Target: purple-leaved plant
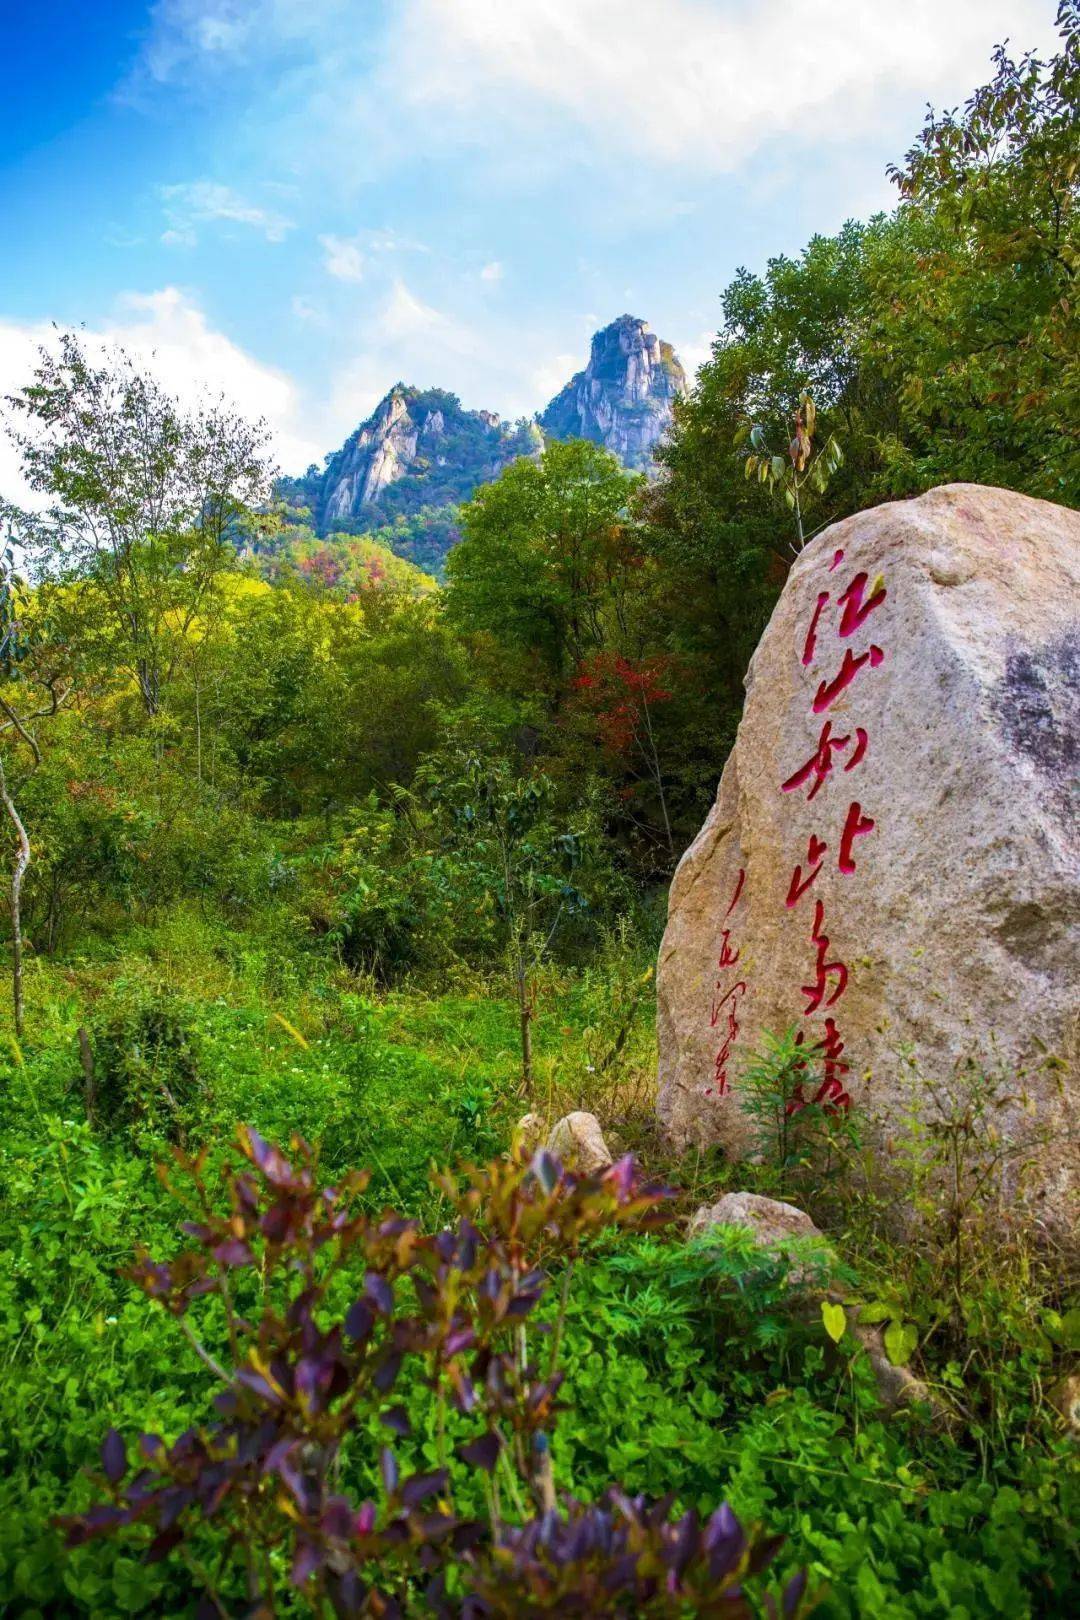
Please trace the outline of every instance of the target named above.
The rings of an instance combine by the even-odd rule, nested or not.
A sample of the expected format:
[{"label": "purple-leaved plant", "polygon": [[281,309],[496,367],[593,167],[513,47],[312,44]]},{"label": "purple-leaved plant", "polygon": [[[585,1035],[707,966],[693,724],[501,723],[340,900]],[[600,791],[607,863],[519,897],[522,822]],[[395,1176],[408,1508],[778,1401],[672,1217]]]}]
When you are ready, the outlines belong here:
[{"label": "purple-leaved plant", "polygon": [[[157,1434],[141,1434],[131,1454],[115,1429],[105,1435],[101,1460],[107,1499],[63,1523],[70,1544],[130,1530],[145,1541],[148,1560],[182,1559],[202,1593],[200,1614],[273,1617],[301,1601],[314,1613],[347,1616],[522,1616],[547,1613],[624,1616],[802,1614],[806,1607],[802,1576],[776,1602],[768,1593],[746,1595],[780,1543],[743,1530],[726,1504],[703,1524],[692,1512],[673,1519],[671,1500],[651,1506],[613,1489],[601,1504],[558,1503],[548,1440],[559,1406],[558,1348],[570,1269],[585,1239],[609,1229],[647,1230],[666,1218],[667,1190],[641,1185],[630,1157],[596,1177],[577,1176],[543,1151],[528,1162],[519,1154],[437,1179],[454,1219],[434,1235],[394,1213],[369,1214],[359,1202],[368,1178],[354,1171],[329,1188],[319,1188],[315,1155],[298,1136],[287,1155],[242,1125],[217,1199],[209,1184],[205,1155],[175,1154],[184,1184],[165,1183],[188,1203],[191,1246],[166,1263],[139,1252],[130,1274],[171,1316],[218,1385],[214,1418],[167,1443]],[[412,1432],[402,1393],[418,1378],[434,1392],[439,1467],[403,1474],[391,1442]],[[387,1432],[367,1498],[356,1503],[342,1490],[343,1446],[377,1423]],[[456,1510],[447,1421],[452,1408],[456,1430],[471,1429],[454,1453],[482,1482],[486,1514],[464,1516]],[[552,1270],[562,1266],[564,1284],[553,1332],[528,1334]],[[222,1345],[211,1349],[191,1322],[200,1309],[223,1319]],[[207,1525],[218,1529],[214,1568],[201,1556]]]}]

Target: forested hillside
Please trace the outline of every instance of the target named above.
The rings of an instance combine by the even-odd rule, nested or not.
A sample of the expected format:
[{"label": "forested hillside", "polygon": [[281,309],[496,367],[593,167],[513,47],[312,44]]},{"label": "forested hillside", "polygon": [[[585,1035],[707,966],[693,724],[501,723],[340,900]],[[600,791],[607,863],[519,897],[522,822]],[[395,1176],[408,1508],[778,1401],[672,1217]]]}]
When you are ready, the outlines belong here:
[{"label": "forested hillside", "polygon": [[541,415],[511,423],[488,411],[464,410],[456,396],[443,390],[396,385],[339,451],[328,456],[322,469],[313,464],[301,478],[279,478],[274,490],[281,502],[286,546],[294,530],[311,531],[328,541],[332,553],[339,533],[366,535],[408,560],[440,575],[448,553],[460,539],[460,505],[517,459],[537,456],[547,443],[581,438],[608,450],[624,465],[651,472],[658,449],[671,428],[674,401],[686,394],[686,377],[672,347],[655,336],[646,323],[626,314],[594,335],[587,367],[575,375]]},{"label": "forested hillside", "polygon": [[[505,433],[436,391],[403,403],[500,465],[465,499],[448,472],[381,488],[381,527],[334,519],[335,466],[291,483],[283,512],[265,430],[218,404],[186,409],[141,365],[62,334],[6,409],[33,502],[9,507],[0,609],[0,786],[9,908],[0,1053],[0,1609],[18,1615],[584,1615],[1061,1616],[1080,1603],[1076,1454],[1060,1391],[1080,1348],[1073,1261],[1000,1213],[993,1119],[976,1105],[892,1151],[964,1168],[970,1196],[942,1204],[925,1182],[921,1225],[902,1227],[867,1187],[868,1146],[853,1115],[809,1108],[793,1126],[772,1100],[799,1060],[780,1043],[759,1064],[760,1151],[741,1166],[707,1150],[676,1161],[655,1126],[654,963],[670,876],[706,813],[739,721],[746,667],[795,556],[831,520],[944,483],[972,480],[1079,508],[1080,10],[1066,2],[1051,63],[998,53],[991,80],[958,112],[932,116],[895,170],[896,208],[734,278],[712,350],[648,479],[596,442]],[[683,1243],[673,1221],[737,1188],[801,1204],[832,1245],[777,1254],[734,1236]],[[580,1178],[517,1138],[581,1109],[597,1114],[618,1163]],[[843,1314],[861,1300],[926,1399],[892,1413]],[[434,486],[457,507],[444,581],[423,504]]]}]

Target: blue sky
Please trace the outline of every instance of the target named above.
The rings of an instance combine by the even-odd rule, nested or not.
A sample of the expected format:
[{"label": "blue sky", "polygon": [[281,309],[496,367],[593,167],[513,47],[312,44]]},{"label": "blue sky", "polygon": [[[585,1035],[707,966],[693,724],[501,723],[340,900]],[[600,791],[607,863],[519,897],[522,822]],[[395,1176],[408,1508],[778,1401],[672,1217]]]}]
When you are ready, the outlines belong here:
[{"label": "blue sky", "polygon": [[[912,142],[928,100],[952,105],[986,77],[995,41],[1052,49],[1054,0],[733,0],[158,0],[39,0],[29,6],[4,0],[4,132],[0,140],[0,193],[6,238],[0,281],[0,389],[18,386],[54,320],[151,355],[167,383],[186,394],[206,384],[271,422],[282,466],[291,472],[336,446],[396,379],[454,389],[468,406],[531,414],[584,362],[591,331],[625,310],[643,316],[695,366],[719,323],[719,293],[734,272],[892,202],[883,168]],[[11,465],[0,457],[1,493]]]}]

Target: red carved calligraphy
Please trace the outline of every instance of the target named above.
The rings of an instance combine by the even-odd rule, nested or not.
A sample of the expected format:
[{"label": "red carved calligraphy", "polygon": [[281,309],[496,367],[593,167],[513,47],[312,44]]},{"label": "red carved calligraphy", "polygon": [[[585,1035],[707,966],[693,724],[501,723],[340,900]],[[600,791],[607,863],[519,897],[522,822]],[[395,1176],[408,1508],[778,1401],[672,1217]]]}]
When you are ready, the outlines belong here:
[{"label": "red carved calligraphy", "polygon": [[839,673],[830,681],[822,681],[819,685],[812,704],[813,713],[819,714],[828,709],[851,683],[867,662],[873,669],[881,665],[885,655],[879,646],[874,644],[865,652],[857,656],[846,648]]},{"label": "red carved calligraphy", "polygon": [[[740,948],[732,943],[733,927],[725,927],[722,931],[720,952],[716,963],[720,976],[716,979],[710,1013],[710,1028],[721,1027],[725,1035],[715,1058],[713,1084],[705,1089],[705,1096],[723,1097],[729,1093],[728,1063],[740,1030],[739,1009],[749,987],[744,978],[725,989],[726,971],[738,963],[741,953]],[[729,920],[744,890],[746,875],[745,868],[740,868],[725,916],[725,923]]]},{"label": "red carved calligraphy", "polygon": [[843,1076],[849,1072],[850,1065],[840,1061],[840,1054],[845,1050],[845,1044],[839,1036],[835,1019],[828,1017],[824,1020],[825,1035],[820,1044],[823,1060],[824,1079],[815,1100],[829,1103],[835,1107],[850,1108],[851,1099],[843,1085]]},{"label": "red carved calligraphy", "polygon": [[830,938],[824,931],[825,908],[823,901],[817,900],[815,907],[814,921],[811,933],[811,942],[816,946],[816,978],[814,984],[801,986],[807,1000],[805,1015],[809,1016],[823,1005],[827,1008],[833,1006],[846,991],[849,976],[847,967],[840,959],[829,960]]},{"label": "red carved calligraphy", "polygon": [[822,869],[824,855],[827,851],[828,845],[811,834],[808,843],[806,858],[808,874],[804,879],[802,863],[795,866],[785,904],[788,909],[793,908],[804,893],[810,888]]},{"label": "red carved calligraphy", "polygon": [[868,734],[864,728],[856,726],[856,746],[851,758],[844,766],[844,771],[848,772],[855,768],[861,761],[866,753],[868,745]]},{"label": "red carved calligraphy", "polygon": [[815,651],[817,630],[820,619],[825,608],[830,600],[830,592],[824,591],[819,593],[816,605],[804,643],[802,655],[802,662],[804,666],[808,666],[812,663]]},{"label": "red carved calligraphy", "polygon": [[[807,801],[812,801],[833,769],[833,753],[845,749],[851,740],[850,734],[840,737],[832,736],[832,721],[825,720],[815,751],[806,762],[781,785],[784,792],[795,791],[813,777],[813,783],[807,796]],[[867,734],[863,728],[856,727],[856,746],[851,759],[843,769],[849,770],[859,763],[865,753],[868,741]]]},{"label": "red carved calligraphy", "polygon": [[863,815],[860,804],[856,800],[850,805],[842,833],[838,861],[838,867],[841,874],[850,875],[855,873],[856,867],[852,854],[852,846],[856,837],[863,836],[872,831],[876,825],[873,819]]},{"label": "red carved calligraphy", "polygon": [[[846,1046],[839,1034],[835,1019],[828,1017],[824,1020],[825,1030],[823,1038],[817,1042],[812,1050],[822,1057],[823,1078],[812,1098],[808,1099],[801,1080],[795,1087],[785,1110],[789,1116],[799,1112],[811,1103],[835,1110],[847,1110],[851,1105],[851,1099],[843,1084],[843,1076],[849,1072],[850,1065],[839,1060]],[[804,1032],[800,1030],[795,1040],[797,1045],[804,1046]],[[807,1065],[804,1061],[796,1066],[804,1071]]]},{"label": "red carved calligraphy", "polygon": [[[843,1060],[845,1045],[831,1011],[848,990],[849,968],[833,948],[826,927],[826,902],[816,898],[809,940],[814,950],[813,981],[800,987],[805,998],[804,1019],[823,1012],[824,1033],[810,1045],[807,1030],[800,1030],[797,1040],[808,1052],[803,1068],[809,1068],[811,1050],[821,1061],[823,1078],[810,1100],[800,1083],[787,1109],[792,1113],[812,1101],[830,1109],[846,1109],[852,1103],[844,1082],[851,1066]],[[858,724],[841,735],[834,734],[832,719],[825,719],[813,751],[780,786],[785,795],[805,789],[805,802],[810,804],[827,784],[842,759],[844,774],[856,769],[868,755],[869,732]],[[842,642],[860,630],[888,597],[886,587],[879,577],[870,588],[868,571],[856,572],[835,601],[839,621],[834,621],[836,639]],[[817,684],[810,706],[811,715],[824,715],[852,685],[864,668],[877,669],[886,657],[880,645],[873,643],[859,654],[845,647],[836,675]],[[823,872],[829,845],[816,829],[809,834],[805,855],[794,864],[785,900],[786,910],[794,909]],[[875,821],[857,800],[850,802],[839,833],[837,869],[844,877],[856,874],[855,842],[875,830]],[[813,662],[832,598],[831,590],[819,590],[801,651],[804,668]],[[835,572],[844,560],[844,550],[837,548],[826,571]]]},{"label": "red carved calligraphy", "polygon": [[842,639],[851,636],[886,599],[887,591],[883,585],[864,601],[864,597],[868,576],[865,571],[855,575],[838,600],[842,610],[838,634]]},{"label": "red carved calligraphy", "polygon": [[721,1012],[726,1006],[725,1023],[725,1038],[715,1058],[714,1086],[706,1090],[706,1095],[714,1094],[719,1097],[726,1095],[731,1090],[726,1068],[740,1028],[738,1013],[739,1004],[747,992],[748,987],[745,981],[738,981],[714,1010],[713,1025],[717,1024]]},{"label": "red carved calligraphy", "polygon": [[726,913],[725,918],[730,916],[742,893],[745,883],[746,874],[745,869],[740,868],[734,891]]}]

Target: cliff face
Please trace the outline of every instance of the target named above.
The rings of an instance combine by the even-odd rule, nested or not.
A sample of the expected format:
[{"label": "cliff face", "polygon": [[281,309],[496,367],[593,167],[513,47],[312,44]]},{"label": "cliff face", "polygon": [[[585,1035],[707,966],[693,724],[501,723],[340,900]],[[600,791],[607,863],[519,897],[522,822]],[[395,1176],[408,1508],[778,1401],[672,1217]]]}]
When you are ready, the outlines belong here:
[{"label": "cliff face", "polygon": [[436,389],[422,391],[399,384],[386,395],[372,414],[328,461],[322,474],[313,468],[304,479],[292,481],[292,493],[310,508],[318,533],[361,525],[369,529],[410,517],[424,508],[449,506],[468,498],[477,484],[495,478],[505,465],[522,454],[536,453],[541,441],[535,426],[503,423],[493,412],[464,410],[455,395]]},{"label": "cliff face", "polygon": [[545,436],[560,439],[579,437],[604,445],[628,467],[646,469],[651,465],[654,449],[671,424],[673,401],[687,392],[686,375],[671,345],[660,340],[644,320],[625,314],[593,336],[588,366],[573,377],[538,419]]},{"label": "cliff face", "polygon": [[331,463],[324,480],[323,521],[328,525],[356,514],[359,507],[376,499],[383,489],[405,474],[416,458],[421,432],[431,437],[442,425],[442,413],[436,410],[418,414],[419,423],[411,417],[404,393],[392,392],[380,402],[371,418],[358,429]]},{"label": "cliff face", "polygon": [[657,443],[671,425],[673,401],[687,391],[685,373],[670,344],[661,341],[643,321],[626,314],[593,336],[589,362],[535,420],[508,423],[486,410],[464,410],[456,396],[441,389],[421,390],[398,383],[323,467],[312,465],[302,477],[280,479],[278,489],[298,524],[309,524],[320,538],[335,533],[375,533],[390,549],[426,570],[438,572],[456,538],[456,507],[520,456],[537,456],[545,440],[582,437],[609,448],[627,467],[649,470]]}]

